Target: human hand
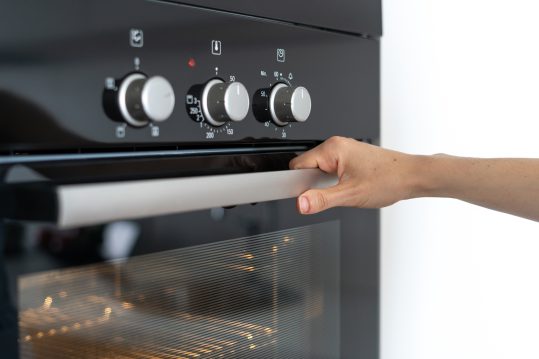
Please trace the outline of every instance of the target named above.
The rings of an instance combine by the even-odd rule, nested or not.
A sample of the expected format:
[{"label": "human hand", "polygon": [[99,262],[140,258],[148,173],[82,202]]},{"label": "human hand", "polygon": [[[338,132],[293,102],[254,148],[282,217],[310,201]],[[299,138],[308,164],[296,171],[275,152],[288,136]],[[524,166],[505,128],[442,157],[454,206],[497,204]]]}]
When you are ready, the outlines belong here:
[{"label": "human hand", "polygon": [[338,185],[325,189],[314,189],[306,191],[298,199],[298,209],[303,214],[313,214],[333,207],[342,206],[365,208],[379,208],[387,206],[404,199],[411,198],[412,180],[414,172],[414,156],[381,148],[376,146],[360,142],[350,138],[338,137],[332,137],[317,147],[297,157],[290,162],[290,169],[301,169],[318,168],[327,173],[337,173],[339,180]]}]

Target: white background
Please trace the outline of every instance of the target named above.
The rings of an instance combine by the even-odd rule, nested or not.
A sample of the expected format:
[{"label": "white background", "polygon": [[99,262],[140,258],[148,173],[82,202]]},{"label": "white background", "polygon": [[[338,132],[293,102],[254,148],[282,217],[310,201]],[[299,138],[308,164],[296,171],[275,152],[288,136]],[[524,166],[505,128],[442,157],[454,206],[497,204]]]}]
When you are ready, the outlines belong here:
[{"label": "white background", "polygon": [[[458,155],[485,157],[539,157],[539,2],[531,0],[384,0],[384,36],[382,40],[382,142],[385,147],[414,153],[429,154],[442,152]],[[404,202],[384,210],[382,217],[382,359],[388,359],[506,359],[539,358],[539,224],[452,200],[436,199],[422,199]]]}]

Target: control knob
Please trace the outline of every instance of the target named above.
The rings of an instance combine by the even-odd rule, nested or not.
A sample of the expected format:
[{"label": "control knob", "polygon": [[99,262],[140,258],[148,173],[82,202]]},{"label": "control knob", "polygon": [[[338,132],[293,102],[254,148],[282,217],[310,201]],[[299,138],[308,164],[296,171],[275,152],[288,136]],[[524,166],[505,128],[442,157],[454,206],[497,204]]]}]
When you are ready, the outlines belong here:
[{"label": "control knob", "polygon": [[123,119],[129,124],[136,127],[141,127],[146,125],[151,121],[158,122],[162,122],[168,119],[174,110],[175,100],[174,90],[168,80],[161,76],[148,77],[141,73],[134,73],[127,76],[122,82],[118,90],[118,106]]},{"label": "control knob", "polygon": [[250,101],[248,92],[244,85],[239,82],[226,83],[219,79],[211,79],[204,87],[201,98],[202,109],[204,116],[208,123],[214,126],[222,126],[228,121],[238,122],[244,120],[249,111]]},{"label": "control knob", "polygon": [[312,103],[309,91],[304,86],[292,87],[284,83],[278,83],[270,89],[259,89],[255,95],[253,108],[256,118],[262,122],[272,121],[279,126],[285,126],[292,122],[305,122],[311,113]]}]

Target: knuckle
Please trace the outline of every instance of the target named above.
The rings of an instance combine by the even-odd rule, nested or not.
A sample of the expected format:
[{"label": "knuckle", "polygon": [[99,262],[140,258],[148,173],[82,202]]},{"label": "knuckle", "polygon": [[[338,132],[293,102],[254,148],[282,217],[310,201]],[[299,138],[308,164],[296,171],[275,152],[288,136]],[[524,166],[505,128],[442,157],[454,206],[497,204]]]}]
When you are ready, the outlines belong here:
[{"label": "knuckle", "polygon": [[339,136],[332,136],[327,140],[328,144],[332,146],[333,147],[341,148],[345,146],[349,143],[350,139],[350,138]]},{"label": "knuckle", "polygon": [[322,210],[327,208],[329,204],[327,198],[324,194],[323,192],[316,192],[315,195],[316,210]]},{"label": "knuckle", "polygon": [[337,144],[342,143],[342,141],[346,138],[339,136],[331,136],[327,141],[328,143],[333,144]]}]

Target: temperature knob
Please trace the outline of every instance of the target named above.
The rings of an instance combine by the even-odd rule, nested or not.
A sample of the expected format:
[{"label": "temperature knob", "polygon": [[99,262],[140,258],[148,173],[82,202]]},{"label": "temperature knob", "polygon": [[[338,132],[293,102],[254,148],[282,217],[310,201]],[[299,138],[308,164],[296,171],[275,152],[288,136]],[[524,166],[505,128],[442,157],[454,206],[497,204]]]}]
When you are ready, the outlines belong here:
[{"label": "temperature knob", "polygon": [[118,91],[118,106],[123,119],[129,124],[136,127],[141,127],[147,125],[150,121],[161,122],[167,120],[171,115],[174,109],[175,103],[175,98],[174,91],[170,83],[164,77],[158,76],[149,78],[141,73],[133,73],[125,78],[122,82]]},{"label": "temperature knob", "polygon": [[249,95],[244,85],[238,82],[226,83],[219,79],[213,79],[206,84],[203,90],[201,98],[203,114],[208,123],[214,126],[221,126],[228,121],[241,121],[248,115],[250,103]]},{"label": "temperature knob", "polygon": [[310,94],[305,87],[299,87],[293,88],[283,83],[278,83],[271,90],[269,101],[269,108],[272,120],[278,125],[283,126],[287,125],[290,122],[305,122],[308,118],[310,114],[312,105]]}]

